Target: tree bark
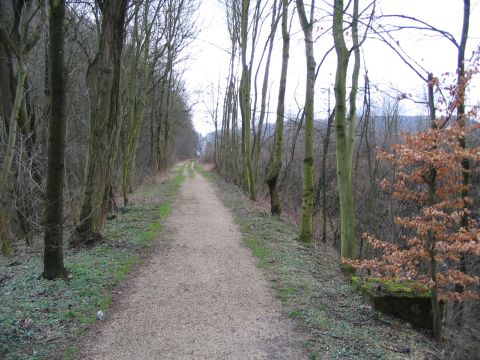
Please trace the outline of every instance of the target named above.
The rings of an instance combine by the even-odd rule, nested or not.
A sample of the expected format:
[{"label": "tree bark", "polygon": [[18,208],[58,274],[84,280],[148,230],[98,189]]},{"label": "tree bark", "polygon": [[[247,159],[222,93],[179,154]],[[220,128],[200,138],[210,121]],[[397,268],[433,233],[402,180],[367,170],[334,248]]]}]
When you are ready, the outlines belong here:
[{"label": "tree bark", "polygon": [[310,20],[307,19],[303,0],[296,0],[298,14],[304,35],[306,61],[307,67],[305,109],[304,153],[303,170],[303,187],[300,232],[300,241],[307,243],[312,243],[313,221],[313,202],[314,198],[313,173],[313,127],[314,105],[315,70],[316,66],[314,57],[312,31],[313,29],[313,17],[314,1],[311,5]]},{"label": "tree bark", "polygon": [[[333,27],[333,32],[335,48],[337,55],[337,65],[335,83],[335,97],[336,101],[335,110],[336,138],[336,153],[337,167],[338,187],[340,207],[341,253],[342,258],[354,259],[355,255],[355,242],[353,200],[353,196],[351,186],[351,169],[350,148],[354,146],[348,142],[351,141],[351,132],[347,129],[346,118],[346,83],[349,58],[349,52],[346,46],[343,31],[343,22],[344,4],[343,0],[335,0],[334,4]],[[358,0],[353,1],[358,4]]]},{"label": "tree bark", "polygon": [[[140,2],[135,10],[135,21],[132,38],[133,58],[131,59],[130,74],[127,86],[127,99],[124,105],[127,107],[126,114],[126,140],[123,157],[122,170],[122,189],[124,201],[124,206],[128,206],[128,195],[133,191],[132,180],[132,172],[135,167],[136,156],[141,127],[143,123],[147,97],[147,85],[150,80],[150,75],[152,72],[148,65],[148,53],[150,45],[150,41],[151,27],[148,23],[148,16],[149,4],[145,2],[142,17],[141,31],[140,26],[139,12],[140,8]],[[143,34],[144,40],[140,39]]]},{"label": "tree bark", "polygon": [[250,102],[251,78],[251,73],[247,61],[248,19],[250,0],[242,0],[241,9],[241,31],[240,42],[242,66],[242,73],[240,83],[239,100],[242,119],[242,149],[243,171],[243,179],[244,185],[249,194],[251,199],[255,200],[256,196],[255,189],[255,178],[254,180],[251,158],[250,135],[251,109]]},{"label": "tree bark", "polygon": [[281,204],[277,188],[277,183],[282,164],[283,131],[284,127],[285,97],[289,56],[289,46],[290,38],[288,30],[288,0],[282,0],[282,37],[283,41],[282,54],[282,64],[280,76],[280,81],[277,108],[276,121],[273,148],[270,161],[267,169],[266,180],[269,190],[271,206],[271,211],[272,215],[281,215]]},{"label": "tree bark", "polygon": [[50,94],[51,98],[50,107],[47,178],[46,201],[46,217],[44,241],[44,264],[43,277],[47,279],[53,279],[66,276],[63,259],[63,195],[65,172],[65,139],[66,135],[65,98],[65,71],[64,48],[64,32],[65,0],[49,0],[50,9],[49,20],[49,34]]},{"label": "tree bark", "polygon": [[80,217],[80,222],[76,229],[70,245],[74,247],[100,240],[103,236],[106,217],[104,202],[108,188],[111,183],[112,172],[118,146],[119,130],[119,88],[121,55],[123,46],[127,0],[97,2],[102,13],[102,20],[99,49],[96,57],[89,67],[87,74],[87,86],[89,91],[90,107],[90,136],[89,153],[87,167],[86,184]]},{"label": "tree bark", "polygon": [[[320,194],[321,192],[322,204],[322,242],[326,244],[327,228],[327,215],[326,192],[326,179],[327,163],[328,155],[330,144],[331,130],[334,117],[334,112],[330,112],[330,105],[328,111],[330,114],[327,121],[327,125],[326,132],[323,144],[323,151],[321,165],[321,172],[317,186],[315,198],[315,207],[317,210],[320,202]],[[329,96],[330,94],[330,88],[329,90]]]},{"label": "tree bark", "polygon": [[[279,17],[277,14],[277,1],[274,0],[272,7],[271,18],[271,22],[269,38],[265,45],[264,51],[266,50],[268,44],[267,57],[264,69],[264,74],[261,93],[260,113],[256,133],[255,130],[253,136],[252,155],[252,161],[253,177],[257,182],[257,174],[259,165],[262,137],[266,114],[267,100],[267,96],[269,81],[269,72],[275,36],[277,28]],[[255,83],[256,81],[258,72],[260,68],[260,64],[259,64],[255,78]],[[256,110],[255,111],[256,104],[254,107],[253,115],[255,116]]]}]

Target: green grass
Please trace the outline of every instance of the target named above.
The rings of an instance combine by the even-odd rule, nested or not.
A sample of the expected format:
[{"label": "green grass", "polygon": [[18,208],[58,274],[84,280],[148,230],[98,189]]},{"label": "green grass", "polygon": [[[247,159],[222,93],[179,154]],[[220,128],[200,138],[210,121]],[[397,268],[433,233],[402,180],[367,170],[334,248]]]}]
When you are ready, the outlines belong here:
[{"label": "green grass", "polygon": [[[99,310],[107,312],[112,300],[112,289],[125,278],[134,265],[140,262],[142,257],[156,242],[164,221],[169,214],[178,189],[184,178],[183,173],[186,165],[176,167],[174,175],[167,181],[141,187],[138,192],[153,198],[151,202],[135,204],[123,209],[116,218],[107,222],[105,235],[108,240],[91,248],[86,248],[75,251],[65,251],[65,265],[70,273],[70,279],[66,281],[62,280],[48,281],[40,277],[42,270],[41,252],[33,253],[30,257],[20,259],[18,265],[4,267],[1,271],[14,276],[0,284],[0,359],[43,359],[55,357],[63,353],[63,358],[72,359],[77,349],[71,344],[87,325],[97,321],[95,313]],[[31,326],[27,328],[21,328],[18,322],[24,319],[32,319]]]},{"label": "green grass", "polygon": [[294,294],[298,292],[298,289],[295,287],[286,287],[282,288],[279,288],[278,291],[278,296],[285,304],[285,302],[289,302],[291,298]]},{"label": "green grass", "polygon": [[261,262],[266,258],[267,254],[267,250],[259,243],[255,237],[250,237],[244,240],[247,246],[252,252],[253,255],[258,258]]},{"label": "green grass", "polygon": [[192,161],[189,162],[187,166],[187,170],[189,178],[193,178],[195,175],[195,166],[196,162],[192,160]]},{"label": "green grass", "polygon": [[77,352],[77,348],[75,346],[71,345],[70,345],[65,349],[63,359],[66,360],[73,360]]},{"label": "green grass", "polygon": [[412,358],[423,359],[427,349],[431,349],[432,345],[428,338],[411,328],[401,321],[381,314],[372,309],[365,297],[351,285],[340,269],[338,254],[332,249],[322,244],[314,246],[305,246],[297,241],[298,236],[296,227],[278,218],[270,216],[265,210],[247,200],[240,189],[222,180],[214,173],[207,173],[197,164],[196,171],[210,179],[214,182],[224,203],[233,213],[242,233],[245,244],[258,259],[258,265],[265,269],[283,305],[285,314],[297,322],[308,339],[298,346],[306,348],[308,356],[312,359],[404,359],[404,355],[390,349],[410,347]]},{"label": "green grass", "polygon": [[291,318],[294,318],[301,317],[303,314],[301,310],[293,310],[287,315]]},{"label": "green grass", "polygon": [[160,205],[158,210],[159,212],[160,218],[163,219],[168,216],[171,210],[171,204],[165,203]]},{"label": "green grass", "polygon": [[205,170],[201,164],[197,162],[195,162],[194,165],[194,170],[199,174],[203,176],[208,179],[212,180],[216,179],[216,178],[214,173],[205,171]]}]

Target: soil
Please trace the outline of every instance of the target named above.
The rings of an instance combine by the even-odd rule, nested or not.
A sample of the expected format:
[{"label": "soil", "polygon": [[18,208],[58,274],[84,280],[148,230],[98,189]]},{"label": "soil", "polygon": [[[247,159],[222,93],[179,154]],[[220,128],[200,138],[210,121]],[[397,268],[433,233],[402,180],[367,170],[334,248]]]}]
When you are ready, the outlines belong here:
[{"label": "soil", "polygon": [[249,250],[243,246],[240,232],[231,215],[219,199],[211,183],[197,173],[194,177],[186,177],[159,242],[163,243],[133,275],[114,302],[112,309],[106,315],[106,319],[97,323],[82,343],[80,358],[85,359],[295,359],[307,359],[306,355],[298,346],[303,337],[296,328],[292,320],[282,313],[281,304]]}]

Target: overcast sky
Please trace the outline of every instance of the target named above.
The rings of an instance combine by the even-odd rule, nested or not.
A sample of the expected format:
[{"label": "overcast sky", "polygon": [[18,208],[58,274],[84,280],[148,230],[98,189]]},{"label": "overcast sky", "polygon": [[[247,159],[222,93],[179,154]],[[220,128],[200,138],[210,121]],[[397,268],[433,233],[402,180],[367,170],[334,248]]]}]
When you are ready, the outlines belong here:
[{"label": "overcast sky", "polygon": [[[190,60],[185,63],[186,71],[184,76],[192,101],[200,101],[194,108],[193,115],[195,127],[200,133],[205,134],[213,130],[213,125],[205,108],[212,107],[211,88],[215,89],[220,81],[220,89],[224,88],[228,70],[229,57],[228,53],[229,41],[223,6],[219,0],[202,0],[199,10],[198,24],[199,34],[188,49]],[[362,51],[362,79],[366,67],[371,82],[384,91],[394,95],[397,90],[411,94],[420,100],[425,92],[422,80],[400,60],[396,54],[378,40],[368,39],[364,45]],[[463,0],[377,0],[376,14],[398,14],[416,17],[438,28],[449,32],[459,40],[462,23]],[[441,37],[405,30],[394,35],[403,49],[423,68],[437,75],[449,71],[455,71],[456,63],[456,49],[451,43]],[[297,14],[295,14],[292,28],[289,73],[287,83],[287,110],[294,112],[304,101],[304,92],[305,64],[303,34],[298,25]],[[324,117],[327,110],[327,88],[332,88],[331,101],[333,106],[333,87],[335,68],[335,53],[332,52],[320,71],[316,86],[316,109],[317,117]],[[281,58],[281,30],[279,27],[275,41],[275,46],[270,73],[271,95],[270,112],[275,112],[275,99],[277,95]],[[467,59],[480,42],[480,1],[473,0],[471,5],[470,36],[467,45]],[[334,45],[330,32],[315,43],[315,56],[318,63],[327,49]],[[324,17],[331,7],[332,1],[317,1],[316,17]],[[419,112],[423,110],[412,103],[403,101],[400,109],[405,113]],[[314,30],[318,34],[332,25],[330,17],[323,22],[319,22]],[[478,103],[480,99],[480,92],[477,84],[471,95],[471,102]],[[371,1],[361,1],[361,5],[365,6]]]}]

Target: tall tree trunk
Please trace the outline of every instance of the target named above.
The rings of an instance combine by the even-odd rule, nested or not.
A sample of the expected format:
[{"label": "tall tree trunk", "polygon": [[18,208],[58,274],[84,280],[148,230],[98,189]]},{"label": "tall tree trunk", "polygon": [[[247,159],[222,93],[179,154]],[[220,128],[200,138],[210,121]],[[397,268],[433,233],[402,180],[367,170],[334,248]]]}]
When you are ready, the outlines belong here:
[{"label": "tall tree trunk", "polygon": [[[255,124],[255,113],[252,114],[251,96],[252,78],[252,69],[259,28],[260,12],[261,1],[257,0],[255,6],[251,23],[249,18],[250,4],[250,0],[241,0],[240,18],[240,37],[239,39],[242,71],[239,87],[239,102],[242,120],[242,154],[243,178],[243,184],[249,195],[252,200],[256,200],[256,177],[252,162],[254,158],[255,149],[251,148],[251,129],[253,129],[254,141],[255,142],[256,131]],[[251,31],[251,46],[249,59],[247,60],[249,33]]]},{"label": "tall tree trunk", "polygon": [[53,279],[66,276],[63,260],[63,195],[65,171],[65,139],[66,135],[65,102],[65,71],[64,48],[64,34],[65,0],[49,0],[50,9],[49,20],[49,41],[50,87],[51,91],[48,150],[47,184],[46,195],[46,217],[44,243],[44,264],[43,277],[47,279]]},{"label": "tall tree trunk", "polygon": [[285,99],[289,53],[289,46],[290,38],[288,30],[288,0],[282,0],[282,37],[283,41],[282,56],[282,64],[280,76],[280,81],[277,108],[276,121],[273,148],[266,175],[266,182],[268,186],[270,198],[272,215],[281,215],[281,204],[277,188],[277,182],[280,172],[282,164],[283,131],[284,127]]},{"label": "tall tree trunk", "polygon": [[[349,162],[349,166],[350,170],[349,174],[350,178],[350,184],[352,184],[352,178],[353,151],[355,146],[356,124],[356,102],[358,90],[358,86],[360,67],[360,52],[358,36],[358,27],[359,5],[359,0],[355,0],[353,3],[354,9],[353,8],[352,31],[352,37],[354,62],[351,80],[351,89],[349,97],[348,131],[348,139],[347,143],[348,149],[347,158]],[[353,201],[352,203],[352,210],[353,208]]]},{"label": "tall tree trunk", "polygon": [[314,198],[313,173],[313,132],[314,100],[315,70],[316,67],[313,49],[313,39],[312,35],[313,25],[314,1],[311,2],[310,20],[307,19],[303,0],[296,0],[298,14],[304,35],[306,61],[307,67],[305,109],[304,154],[303,169],[303,186],[301,215],[300,234],[300,241],[308,243],[312,243],[313,219],[313,202]]},{"label": "tall tree trunk", "polygon": [[[346,117],[346,83],[349,58],[350,53],[346,47],[343,30],[343,22],[344,4],[343,0],[335,0],[334,4],[333,27],[334,42],[337,55],[337,66],[335,84],[335,97],[336,101],[335,110],[336,138],[336,153],[337,167],[338,187],[340,206],[341,251],[342,258],[354,259],[355,255],[355,242],[353,196],[351,186],[351,152],[353,147],[351,134],[352,130],[347,130]],[[358,6],[358,0],[355,0],[353,4]]]},{"label": "tall tree trunk", "polygon": [[169,74],[168,86],[166,89],[166,98],[163,111],[163,116],[161,121],[163,126],[162,142],[160,170],[166,170],[170,156],[170,150],[172,134],[172,121],[171,112],[173,104],[173,91],[174,83],[173,72],[173,68],[171,68]]},{"label": "tall tree trunk", "polygon": [[[323,151],[321,165],[321,172],[317,186],[316,190],[315,201],[315,207],[317,210],[320,202],[320,196],[322,199],[322,242],[326,243],[327,217],[326,187],[326,179],[327,163],[328,155],[330,144],[331,130],[334,117],[334,112],[330,112],[330,105],[328,111],[330,114],[327,121],[327,125],[326,132],[323,144]],[[330,95],[330,88],[329,93]]]},{"label": "tall tree trunk", "polygon": [[218,113],[220,97],[220,83],[218,83],[217,86],[217,90],[216,101],[214,97],[215,107],[215,108],[212,112],[212,119],[214,123],[215,128],[214,149],[214,160],[215,168],[219,171],[221,161],[219,157],[220,155],[220,142],[218,130]]},{"label": "tall tree trunk", "polygon": [[[168,64],[167,64],[158,86],[160,87],[160,93],[158,101],[153,95],[152,100],[154,103],[154,108],[159,114],[154,118],[157,122],[155,129],[155,164],[154,171],[157,172],[161,171],[162,156],[162,134],[164,125],[163,122],[165,107],[165,89],[166,87],[165,82],[168,75]],[[157,101],[158,105],[155,104]]]},{"label": "tall tree trunk", "polygon": [[[126,103],[126,142],[123,156],[122,171],[122,189],[124,201],[124,206],[128,206],[128,196],[132,191],[132,173],[135,167],[136,156],[141,127],[143,123],[147,97],[147,85],[150,80],[150,75],[152,72],[148,65],[148,54],[150,43],[151,26],[148,23],[148,16],[149,4],[145,2],[143,12],[142,29],[140,32],[138,13],[141,5],[139,2],[135,11],[135,21],[132,38],[132,43],[134,56],[131,63],[129,82],[127,85],[127,95],[128,99]],[[140,39],[143,34],[144,40]]]},{"label": "tall tree trunk", "polygon": [[237,174],[235,168],[236,159],[235,138],[234,117],[237,110],[236,103],[235,84],[234,77],[235,51],[236,49],[234,44],[232,44],[232,50],[231,54],[229,75],[225,98],[224,110],[223,119],[224,117],[222,132],[223,133],[220,154],[221,171],[223,175],[233,176],[233,179],[237,179]]},{"label": "tall tree trunk", "polygon": [[[233,94],[232,100],[233,104],[232,111],[232,136],[231,140],[232,158],[231,165],[233,177],[235,179],[240,179],[242,173],[241,156],[241,149],[239,137],[238,116],[238,108],[239,106],[238,93],[236,90],[236,84],[233,88]],[[237,184],[240,185],[242,182],[237,180]]]},{"label": "tall tree trunk", "polygon": [[249,16],[248,16],[250,1],[248,0],[242,0],[241,9],[241,33],[240,42],[242,66],[242,72],[240,84],[239,100],[242,119],[242,149],[243,171],[243,179],[244,185],[249,194],[251,199],[255,200],[256,196],[255,189],[255,178],[254,180],[251,158],[250,133],[251,111],[250,101],[251,79],[251,73],[247,61],[247,52],[248,26]]},{"label": "tall tree trunk", "polygon": [[377,193],[376,173],[374,163],[375,165],[375,150],[372,150],[372,144],[370,143],[371,139],[375,145],[375,134],[374,130],[375,126],[371,126],[371,112],[370,89],[370,84],[368,76],[368,73],[365,74],[364,99],[364,117],[363,129],[365,140],[366,154],[370,188],[369,189],[367,200],[367,204],[368,218],[373,218]]},{"label": "tall tree trunk", "polygon": [[101,239],[103,235],[106,217],[104,202],[108,188],[112,181],[112,173],[118,145],[119,131],[119,88],[121,55],[123,46],[126,9],[128,0],[118,0],[97,2],[102,13],[102,22],[99,49],[96,57],[89,67],[87,75],[87,86],[89,91],[90,107],[90,138],[85,191],[80,217],[80,222],[72,239],[71,246],[77,246]]},{"label": "tall tree trunk", "polygon": [[[271,20],[269,39],[265,45],[265,50],[268,44],[267,57],[264,70],[264,76],[262,85],[261,96],[260,112],[257,129],[254,133],[252,151],[252,161],[253,177],[256,183],[261,147],[262,137],[266,114],[268,85],[269,79],[269,72],[275,36],[279,19],[277,13],[277,1],[274,0],[272,7]],[[253,114],[255,115],[256,110],[254,108]],[[257,71],[260,69],[260,64]],[[257,76],[256,74],[255,81],[256,81]]]}]

